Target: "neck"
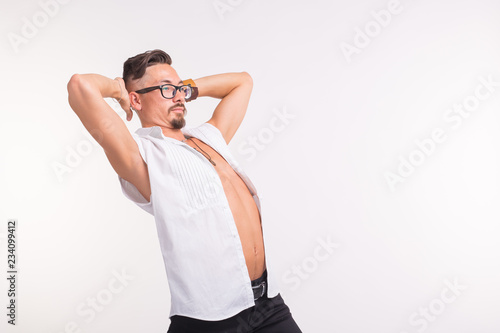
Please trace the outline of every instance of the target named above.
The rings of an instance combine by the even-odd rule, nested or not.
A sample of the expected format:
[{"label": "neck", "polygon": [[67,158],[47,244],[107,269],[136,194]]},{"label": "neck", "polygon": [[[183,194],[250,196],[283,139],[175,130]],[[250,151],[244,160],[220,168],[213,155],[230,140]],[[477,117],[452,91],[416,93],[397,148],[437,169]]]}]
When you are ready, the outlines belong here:
[{"label": "neck", "polygon": [[143,126],[141,127],[150,127],[157,126],[161,128],[162,132],[165,137],[168,137],[181,141],[185,140],[186,138],[182,132],[181,129],[176,129],[156,124],[149,124],[145,123],[141,125]]},{"label": "neck", "polygon": [[164,136],[168,137],[181,141],[185,139],[186,138],[180,129],[174,129],[162,127],[160,126],[164,135]]}]

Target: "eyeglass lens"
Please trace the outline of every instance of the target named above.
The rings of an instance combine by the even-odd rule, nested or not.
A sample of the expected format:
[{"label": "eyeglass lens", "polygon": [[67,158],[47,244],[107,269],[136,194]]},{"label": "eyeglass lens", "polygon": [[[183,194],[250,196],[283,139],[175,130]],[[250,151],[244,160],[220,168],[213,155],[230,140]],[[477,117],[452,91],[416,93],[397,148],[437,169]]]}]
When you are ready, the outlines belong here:
[{"label": "eyeglass lens", "polygon": [[168,98],[172,98],[175,96],[177,89],[181,91],[180,92],[185,94],[185,98],[187,99],[191,97],[191,94],[192,90],[190,86],[182,86],[178,88],[172,85],[164,85],[161,90],[163,97]]}]

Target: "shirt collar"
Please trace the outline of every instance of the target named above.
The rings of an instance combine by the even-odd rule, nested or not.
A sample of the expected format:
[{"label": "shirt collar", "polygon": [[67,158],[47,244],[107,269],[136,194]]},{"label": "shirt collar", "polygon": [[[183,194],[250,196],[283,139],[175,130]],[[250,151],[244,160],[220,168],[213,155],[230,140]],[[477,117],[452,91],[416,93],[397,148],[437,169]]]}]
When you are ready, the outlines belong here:
[{"label": "shirt collar", "polygon": [[[157,126],[151,126],[153,127],[148,127],[138,128],[135,132],[138,136],[143,137],[152,137],[164,140],[165,139],[173,142],[179,144],[185,144],[181,141],[177,140],[176,139],[164,136],[161,127]],[[188,130],[184,128],[180,130],[184,133],[188,132]]]},{"label": "shirt collar", "polygon": [[165,137],[162,132],[161,128],[158,126],[153,126],[151,127],[147,127],[139,128],[134,132],[138,135],[144,137],[151,136],[157,138],[162,139]]}]

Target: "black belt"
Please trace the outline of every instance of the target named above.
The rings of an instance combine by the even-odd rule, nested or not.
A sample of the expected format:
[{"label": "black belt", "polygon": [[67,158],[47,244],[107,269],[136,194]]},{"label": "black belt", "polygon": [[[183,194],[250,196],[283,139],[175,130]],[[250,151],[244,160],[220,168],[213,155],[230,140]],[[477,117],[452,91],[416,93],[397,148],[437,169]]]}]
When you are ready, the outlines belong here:
[{"label": "black belt", "polygon": [[263,275],[259,278],[255,280],[251,281],[253,293],[254,295],[254,301],[262,297],[267,294],[267,270],[264,270],[264,271]]}]

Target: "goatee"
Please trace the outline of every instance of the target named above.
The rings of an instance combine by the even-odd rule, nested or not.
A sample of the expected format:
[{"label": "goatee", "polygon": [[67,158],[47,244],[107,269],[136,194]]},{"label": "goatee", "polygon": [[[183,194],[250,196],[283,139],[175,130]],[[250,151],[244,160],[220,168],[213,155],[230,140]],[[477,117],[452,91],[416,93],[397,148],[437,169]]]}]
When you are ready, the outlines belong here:
[{"label": "goatee", "polygon": [[171,123],[173,128],[176,129],[182,129],[185,125],[186,122],[185,121],[184,117],[176,117]]},{"label": "goatee", "polygon": [[186,122],[184,118],[187,112],[187,111],[184,106],[185,105],[180,104],[176,104],[170,108],[168,112],[170,113],[174,108],[182,107],[184,110],[183,109],[183,114],[181,117],[177,117],[177,115],[171,123],[173,128],[176,129],[181,129],[185,126]]}]

